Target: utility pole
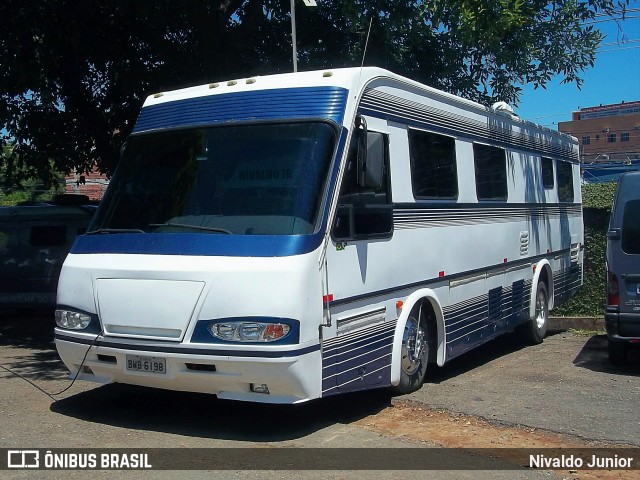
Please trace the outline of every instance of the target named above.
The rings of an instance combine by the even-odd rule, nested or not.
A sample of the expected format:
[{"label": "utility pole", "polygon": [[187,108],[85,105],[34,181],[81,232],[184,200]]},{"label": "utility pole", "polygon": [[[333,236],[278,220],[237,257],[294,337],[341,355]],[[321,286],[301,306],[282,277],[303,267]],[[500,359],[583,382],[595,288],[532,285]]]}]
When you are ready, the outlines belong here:
[{"label": "utility pole", "polygon": [[[297,45],[296,34],[295,11],[295,0],[291,0],[290,5],[291,14],[292,42],[293,69],[294,72],[297,72]],[[310,7],[317,7],[317,4],[315,0],[303,0],[305,6]]]}]

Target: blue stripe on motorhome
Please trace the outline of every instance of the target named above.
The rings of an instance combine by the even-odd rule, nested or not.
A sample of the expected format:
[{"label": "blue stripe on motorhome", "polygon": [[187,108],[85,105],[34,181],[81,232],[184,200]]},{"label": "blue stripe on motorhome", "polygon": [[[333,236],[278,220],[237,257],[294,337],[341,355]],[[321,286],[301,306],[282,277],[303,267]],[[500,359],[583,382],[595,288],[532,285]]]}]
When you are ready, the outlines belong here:
[{"label": "blue stripe on motorhome", "polygon": [[224,122],[324,118],[342,124],[348,91],[342,87],[308,87],[275,89],[241,92],[184,99],[148,106],[142,109],[132,133],[138,133],[152,130],[216,124]]},{"label": "blue stripe on motorhome", "polygon": [[554,273],[554,295],[556,303],[561,303],[571,297],[581,286],[582,270],[580,266],[576,264],[567,269],[560,271]]},{"label": "blue stripe on motorhome", "polygon": [[288,256],[308,253],[319,247],[323,237],[322,232],[310,235],[240,235],[181,233],[118,233],[116,234],[98,234],[84,235],[77,238],[71,250],[75,254],[128,254],[222,256],[243,257],[275,257]]},{"label": "blue stripe on motorhome", "polygon": [[524,322],[528,318],[529,298],[532,282],[520,280],[507,287],[497,287],[489,291],[487,295],[480,296],[443,308],[447,349],[447,361],[511,329]]},{"label": "blue stripe on motorhome", "polygon": [[394,229],[424,228],[469,225],[503,223],[527,220],[533,223],[546,221],[550,218],[565,218],[571,216],[580,216],[582,209],[581,204],[514,204],[501,202],[494,204],[485,203],[469,204],[447,203],[440,204],[428,203],[402,203],[394,204]]},{"label": "blue stripe on motorhome", "polygon": [[328,340],[323,343],[322,353],[323,357],[323,396],[328,396],[336,394],[386,386],[390,385],[391,365],[391,357],[396,320]]}]

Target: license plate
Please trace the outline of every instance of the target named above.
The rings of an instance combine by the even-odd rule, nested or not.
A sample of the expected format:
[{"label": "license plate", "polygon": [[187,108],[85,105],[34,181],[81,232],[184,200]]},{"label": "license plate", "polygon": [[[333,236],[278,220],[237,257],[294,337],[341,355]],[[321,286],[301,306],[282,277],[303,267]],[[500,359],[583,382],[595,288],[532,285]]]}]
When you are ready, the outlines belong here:
[{"label": "license plate", "polygon": [[126,370],[132,371],[149,373],[166,374],[166,359],[161,357],[156,357],[133,355],[126,355]]}]

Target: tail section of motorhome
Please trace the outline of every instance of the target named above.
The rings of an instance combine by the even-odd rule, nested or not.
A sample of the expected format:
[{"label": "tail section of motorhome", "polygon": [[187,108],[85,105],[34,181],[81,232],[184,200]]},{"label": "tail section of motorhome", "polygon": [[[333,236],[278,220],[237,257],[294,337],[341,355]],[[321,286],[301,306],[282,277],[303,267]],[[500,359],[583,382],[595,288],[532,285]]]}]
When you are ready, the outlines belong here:
[{"label": "tail section of motorhome", "polygon": [[295,73],[228,81],[153,95],[147,100],[88,234],[78,239],[64,265],[58,289],[56,347],[68,368],[83,379],[212,393],[222,398],[273,403],[294,403],[350,391],[390,387],[402,394],[422,387],[428,364],[442,364],[514,328],[530,343],[544,339],[549,310],[570,298],[582,284],[583,231],[577,143],[573,138],[523,121],[505,109],[491,109],[376,68]]}]

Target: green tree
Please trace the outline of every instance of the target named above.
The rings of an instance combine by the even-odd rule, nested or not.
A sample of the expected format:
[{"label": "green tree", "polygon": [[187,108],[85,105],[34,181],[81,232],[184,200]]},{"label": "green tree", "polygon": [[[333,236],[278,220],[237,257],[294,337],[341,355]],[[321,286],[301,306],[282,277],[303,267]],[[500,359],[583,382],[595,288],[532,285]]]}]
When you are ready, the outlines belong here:
[{"label": "green tree", "polygon": [[[86,170],[95,164],[104,173],[111,173],[117,164],[120,147],[130,132],[146,94],[226,78],[291,71],[290,4],[287,0],[179,0],[175,1],[113,0],[107,2],[95,0],[6,0],[0,4],[0,117],[0,143],[13,146],[0,155],[5,179],[32,175],[51,185],[59,171]],[[579,86],[581,72],[593,64],[601,33],[584,24],[598,12],[614,10],[614,0],[391,0],[318,0],[318,8],[297,7],[299,69],[360,66],[367,43],[365,64],[380,66],[450,92],[488,104],[497,98],[517,104],[519,93],[516,83],[531,83],[543,87],[556,73]]]}]

